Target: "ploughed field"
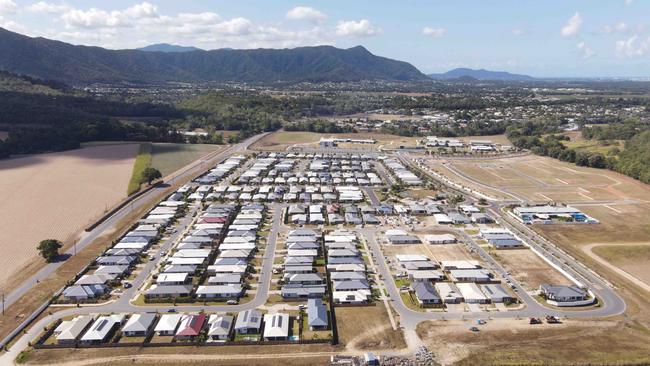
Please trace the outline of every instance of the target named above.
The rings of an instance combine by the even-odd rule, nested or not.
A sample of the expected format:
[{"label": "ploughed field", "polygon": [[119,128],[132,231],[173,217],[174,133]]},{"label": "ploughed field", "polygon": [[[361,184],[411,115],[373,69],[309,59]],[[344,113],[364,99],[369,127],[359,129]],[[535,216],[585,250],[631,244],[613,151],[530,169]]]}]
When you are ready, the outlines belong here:
[{"label": "ploughed field", "polygon": [[40,261],[36,248],[40,240],[51,238],[63,241],[68,239],[125,197],[126,188],[132,171],[134,159],[138,151],[138,144],[118,144],[102,146],[92,146],[66,152],[36,155],[0,161],[0,200],[2,207],[0,211],[0,246],[6,254],[0,257],[0,285],[7,289],[17,285],[20,278],[19,273],[26,274],[26,267]]}]

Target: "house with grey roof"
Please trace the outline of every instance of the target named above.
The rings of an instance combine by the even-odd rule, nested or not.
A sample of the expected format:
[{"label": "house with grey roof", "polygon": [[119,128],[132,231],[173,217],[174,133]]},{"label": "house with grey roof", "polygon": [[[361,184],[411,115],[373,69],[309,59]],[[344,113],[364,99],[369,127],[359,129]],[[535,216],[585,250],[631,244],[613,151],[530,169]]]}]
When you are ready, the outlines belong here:
[{"label": "house with grey roof", "polygon": [[153,284],[144,293],[145,298],[165,298],[186,297],[191,295],[192,289],[192,285],[170,285],[164,286]]},{"label": "house with grey roof", "polygon": [[91,315],[80,315],[70,320],[65,320],[61,322],[54,331],[54,334],[58,344],[71,344],[75,343],[94,321],[94,317]]},{"label": "house with grey roof", "polygon": [[412,283],[411,287],[415,294],[418,303],[422,306],[436,304],[441,304],[441,299],[434,287],[430,282],[426,281],[418,281]]},{"label": "house with grey roof", "polygon": [[293,299],[316,298],[321,298],[325,295],[326,289],[325,284],[314,285],[292,284],[284,284],[281,289],[281,296],[285,299]]},{"label": "house with grey roof", "polygon": [[320,330],[327,329],[329,324],[328,319],[326,306],[323,303],[321,298],[310,298],[307,302],[307,307],[308,325],[311,330]]},{"label": "house with grey roof", "polygon": [[262,321],[262,315],[260,311],[254,309],[248,310],[240,311],[237,316],[234,328],[238,334],[256,334],[260,332],[261,325]]},{"label": "house with grey roof", "polygon": [[126,336],[146,336],[152,330],[156,317],[154,313],[144,313],[142,314],[134,314],[128,319],[126,323],[122,329],[122,333]]},{"label": "house with grey roof", "polygon": [[559,302],[568,302],[581,301],[586,300],[589,296],[587,291],[575,285],[561,285],[543,284],[539,286],[541,292],[547,299]]},{"label": "house with grey roof", "polygon": [[108,291],[108,287],[102,284],[96,284],[92,285],[75,285],[69,286],[65,288],[62,294],[66,299],[76,301],[86,300],[93,299],[97,298],[103,295]]},{"label": "house with grey roof", "polygon": [[484,284],[480,285],[480,289],[492,303],[514,302],[515,298],[511,295],[499,284]]},{"label": "house with grey roof", "polygon": [[223,315],[213,314],[209,316],[208,324],[209,326],[207,335],[210,339],[215,340],[228,340],[232,332],[233,327],[234,323],[234,317],[229,315]]}]

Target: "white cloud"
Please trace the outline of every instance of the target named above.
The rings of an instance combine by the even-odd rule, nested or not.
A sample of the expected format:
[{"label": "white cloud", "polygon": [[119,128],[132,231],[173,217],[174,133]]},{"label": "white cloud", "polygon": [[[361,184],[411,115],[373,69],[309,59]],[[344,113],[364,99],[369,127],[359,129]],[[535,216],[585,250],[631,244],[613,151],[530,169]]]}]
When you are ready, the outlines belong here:
[{"label": "white cloud", "polygon": [[620,22],[612,26],[610,25],[605,25],[603,28],[603,32],[608,34],[613,33],[624,33],[629,31],[630,27],[624,22]]},{"label": "white cloud", "polygon": [[624,0],[624,4],[626,5],[630,5],[635,1],[633,0]]},{"label": "white cloud", "polygon": [[640,57],[646,55],[650,47],[650,38],[643,39],[636,35],[635,35],[625,40],[620,40],[616,42],[616,53],[618,57],[624,57],[631,58]]},{"label": "white cloud", "polygon": [[30,5],[26,9],[32,12],[43,13],[56,14],[63,13],[71,9],[70,7],[64,4],[60,4],[50,3],[44,1],[40,1]]},{"label": "white cloud", "polygon": [[581,51],[583,58],[589,58],[595,55],[595,53],[584,41],[580,41],[576,46],[577,49]]},{"label": "white cloud", "polygon": [[0,17],[0,27],[7,29],[7,30],[15,32],[24,34],[28,33],[26,28],[20,24],[14,21],[8,20],[6,20],[1,14]]},{"label": "white cloud", "polygon": [[446,28],[434,28],[426,26],[422,30],[422,34],[433,38],[439,38],[443,36],[446,32]]},{"label": "white cloud", "polygon": [[336,34],[340,36],[363,37],[374,36],[379,34],[382,32],[381,28],[377,27],[373,25],[367,19],[363,19],[358,21],[339,21],[336,27]]},{"label": "white cloud", "polygon": [[289,11],[286,15],[286,19],[297,20],[305,20],[317,23],[322,23],[327,19],[327,15],[322,12],[310,7],[302,6],[297,6]]},{"label": "white cloud", "polygon": [[144,2],[121,10],[107,11],[95,8],[87,10],[71,9],[62,14],[62,18],[67,28],[88,28],[92,29],[96,28],[117,27],[130,27],[137,23],[139,20],[148,19],[160,18],[158,11],[156,6],[148,2]]},{"label": "white cloud", "polygon": [[16,3],[12,0],[0,0],[0,14],[7,14],[12,13],[16,11],[18,7]]},{"label": "white cloud", "polygon": [[582,18],[578,12],[576,12],[568,21],[566,25],[561,29],[561,34],[566,37],[571,36],[578,34],[583,22]]},{"label": "white cloud", "polygon": [[512,34],[516,36],[522,36],[526,34],[527,32],[525,30],[518,28],[516,28],[512,30]]},{"label": "white cloud", "polygon": [[219,34],[232,35],[245,35],[250,33],[252,28],[252,24],[250,20],[243,18],[239,17],[234,19],[216,24],[215,29]]}]

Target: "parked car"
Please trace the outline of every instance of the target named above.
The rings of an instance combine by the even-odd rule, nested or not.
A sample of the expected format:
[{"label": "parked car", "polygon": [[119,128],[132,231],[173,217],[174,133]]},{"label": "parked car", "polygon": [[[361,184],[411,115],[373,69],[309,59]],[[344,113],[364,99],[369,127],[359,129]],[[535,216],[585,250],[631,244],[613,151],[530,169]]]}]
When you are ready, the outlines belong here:
[{"label": "parked car", "polygon": [[238,304],[238,300],[230,299],[232,300],[228,300],[227,303],[226,301],[227,305],[236,305]]}]

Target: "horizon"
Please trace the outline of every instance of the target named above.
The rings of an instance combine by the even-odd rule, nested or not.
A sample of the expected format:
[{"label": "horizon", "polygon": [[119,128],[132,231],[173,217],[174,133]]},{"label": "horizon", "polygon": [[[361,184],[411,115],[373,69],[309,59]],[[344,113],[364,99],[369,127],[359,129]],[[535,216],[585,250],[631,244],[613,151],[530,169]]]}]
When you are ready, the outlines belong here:
[{"label": "horizon", "polygon": [[[360,44],[374,54],[410,63],[425,74],[438,73],[461,67],[501,71],[544,78],[648,78],[647,66],[650,53],[650,30],[642,16],[645,10],[650,10],[649,4],[631,0],[618,0],[595,6],[587,0],[521,5],[511,1],[494,5],[467,1],[456,3],[441,1],[425,5],[384,3],[379,6],[366,0],[350,3],[335,1],[321,4],[313,1],[264,3],[259,1],[244,4],[234,3],[214,5],[191,0],[180,4],[169,1],[141,1],[119,0],[106,5],[96,1],[49,1],[0,0],[0,27],[33,37],[43,37],[78,45],[97,46],[110,49],[133,49],[161,43],[191,46],[207,50],[223,48],[245,49],[266,48],[292,48],[305,46],[328,45],[346,49]],[[469,6],[474,11],[470,14],[465,10]]]}]

